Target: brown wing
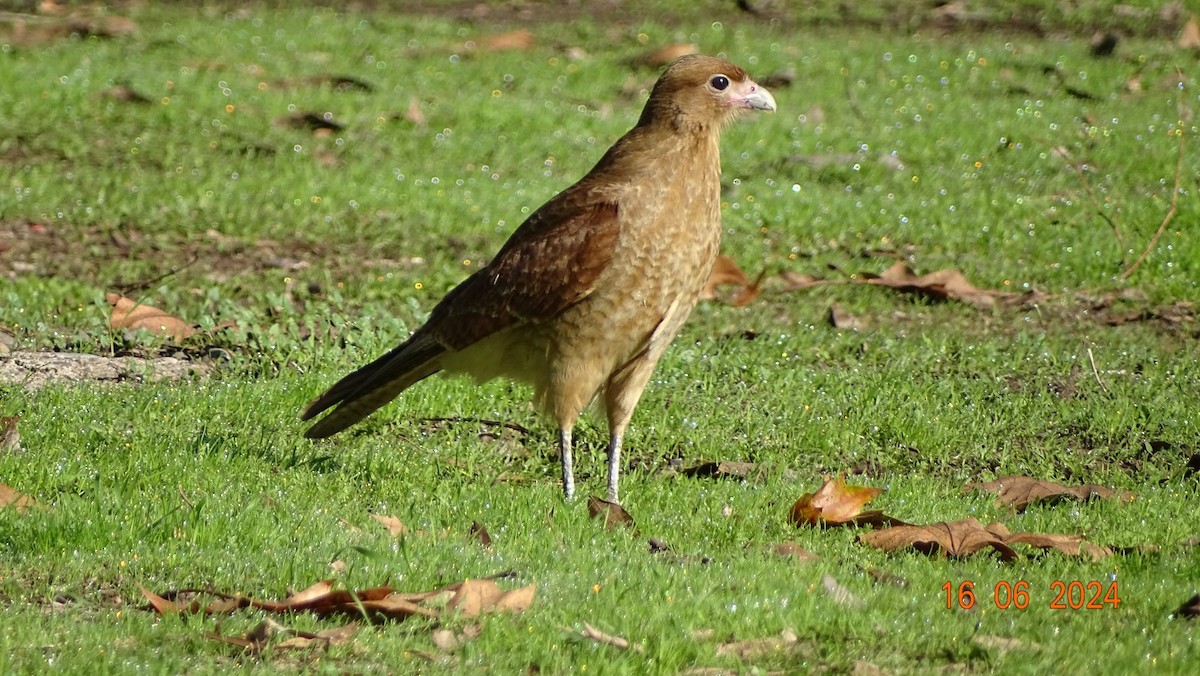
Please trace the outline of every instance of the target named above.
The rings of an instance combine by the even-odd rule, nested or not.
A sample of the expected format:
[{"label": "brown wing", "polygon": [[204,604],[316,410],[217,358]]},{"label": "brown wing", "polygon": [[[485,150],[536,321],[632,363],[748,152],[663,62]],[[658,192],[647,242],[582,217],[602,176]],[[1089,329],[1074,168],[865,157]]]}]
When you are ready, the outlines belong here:
[{"label": "brown wing", "polygon": [[517,230],[488,266],[475,273],[450,292],[433,311],[422,332],[427,331],[450,350],[461,350],[496,332],[522,322],[548,320],[589,294],[601,273],[609,264],[619,233],[618,206],[610,202],[595,202],[583,205],[574,204],[569,194],[563,194],[537,211]]},{"label": "brown wing", "polygon": [[439,357],[447,350],[462,350],[496,332],[522,322],[548,320],[587,295],[611,259],[619,231],[617,205],[608,202],[576,203],[570,190],[545,205],[518,228],[490,264],[459,284],[435,307],[428,322],[407,341],[371,363],[346,376],[306,407],[301,419],[307,420],[330,408],[338,407],[306,432],[306,438],[325,438],[363,419],[416,382],[440,370]]}]

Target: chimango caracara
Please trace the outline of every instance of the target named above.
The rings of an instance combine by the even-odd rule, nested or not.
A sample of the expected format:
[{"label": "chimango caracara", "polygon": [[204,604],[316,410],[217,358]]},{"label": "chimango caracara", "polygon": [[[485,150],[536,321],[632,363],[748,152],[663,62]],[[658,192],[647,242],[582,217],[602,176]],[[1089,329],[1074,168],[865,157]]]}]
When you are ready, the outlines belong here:
[{"label": "chimango caracara", "polygon": [[775,110],[774,97],[732,62],[705,56],[685,56],[672,63],[659,78],[635,127],[617,141],[585,177],[550,200],[519,226],[489,264],[452,289],[433,310],[427,323],[398,347],[340,380],[305,409],[303,420],[337,407],[305,433],[308,438],[324,438],[357,423],[415,383],[438,372],[472,374],[480,383],[503,375],[533,384],[537,402],[558,426],[564,493],[573,497],[572,430],[583,410],[595,400],[604,407],[611,435],[608,450],[608,501],[617,502],[622,438],[652,370],[693,309],[715,262],[721,233],[719,136],[723,127],[746,110]]}]

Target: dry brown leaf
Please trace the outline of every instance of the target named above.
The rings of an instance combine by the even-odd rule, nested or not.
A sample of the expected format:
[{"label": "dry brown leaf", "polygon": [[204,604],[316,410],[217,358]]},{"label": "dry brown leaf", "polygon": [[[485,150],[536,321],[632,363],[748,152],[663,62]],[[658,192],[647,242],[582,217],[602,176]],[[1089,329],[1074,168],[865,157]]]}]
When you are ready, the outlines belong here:
[{"label": "dry brown leaf", "polygon": [[492,540],[490,535],[485,527],[477,521],[473,521],[469,530],[469,534],[479,541],[482,546],[486,549],[490,549],[492,546]]},{"label": "dry brown leaf", "polygon": [[519,29],[509,32],[488,36],[478,40],[477,44],[480,49],[488,51],[515,51],[532,49],[536,43],[536,37],[532,32],[526,29]]},{"label": "dry brown leaf", "polygon": [[614,647],[623,650],[632,650],[636,652],[643,652],[645,648],[641,645],[636,643],[631,643],[628,639],[600,631],[588,623],[583,621],[583,636],[595,642]]},{"label": "dry brown leaf", "polygon": [[496,612],[522,612],[531,605],[536,593],[536,584],[510,591],[502,591],[492,579],[468,580],[461,584],[456,593],[447,606],[448,610],[454,611],[467,618],[476,617],[482,614]]},{"label": "dry brown leaf", "polygon": [[799,562],[810,562],[820,560],[820,556],[805,549],[799,545],[793,542],[785,542],[774,545],[773,550],[776,555],[787,558],[792,558]]},{"label": "dry brown leaf", "polygon": [[997,505],[1012,507],[1018,511],[1022,511],[1030,504],[1043,501],[1053,502],[1068,498],[1087,501],[1096,498],[1113,498],[1126,502],[1133,501],[1133,494],[1126,491],[1118,491],[1102,486],[1091,484],[1069,486],[1024,476],[1011,475],[997,478],[993,481],[968,484],[964,487],[963,491],[976,490],[997,493]]},{"label": "dry brown leaf", "polygon": [[630,528],[636,532],[636,525],[630,514],[620,505],[593,496],[588,498],[588,508],[591,518],[603,517],[605,528],[621,527]]},{"label": "dry brown leaf", "polygon": [[1043,549],[1052,549],[1070,556],[1086,556],[1092,561],[1096,561],[1113,554],[1112,550],[1086,541],[1080,536],[1060,534],[1032,533],[1013,533],[1003,537],[1005,542],[1010,545],[1020,543]]},{"label": "dry brown leaf", "polygon": [[782,281],[784,285],[784,289],[789,291],[803,289],[831,284],[830,281],[807,274],[797,273],[790,271],[782,271],[778,276]]},{"label": "dry brown leaf", "polygon": [[896,262],[881,275],[864,274],[862,284],[888,286],[901,292],[918,294],[937,301],[956,300],[986,309],[994,306],[997,295],[1008,296],[1008,294],[978,289],[971,284],[960,271],[951,269],[941,270],[918,276],[904,262]]},{"label": "dry brown leaf", "polygon": [[876,582],[882,584],[887,584],[903,588],[908,587],[908,580],[900,576],[896,575],[875,567],[870,567],[866,569],[867,574]]},{"label": "dry brown leaf", "polygon": [[863,318],[853,315],[846,311],[837,303],[833,303],[830,307],[829,320],[831,325],[835,328],[856,331],[860,331],[866,328],[866,322]]},{"label": "dry brown leaf", "polygon": [[1183,603],[1173,614],[1182,617],[1189,619],[1200,617],[1200,593],[1192,597]]},{"label": "dry brown leaf", "polygon": [[4,416],[0,418],[0,453],[16,453],[21,451],[20,438],[18,427],[20,416]]},{"label": "dry brown leaf", "polygon": [[789,515],[789,522],[796,526],[879,525],[902,523],[889,517],[878,511],[862,511],[863,506],[882,493],[885,489],[870,487],[852,486],[845,483],[841,474],[832,479],[826,478],[822,486],[812,493],[802,496],[793,506]]},{"label": "dry brown leaf", "polygon": [[115,293],[107,293],[105,299],[113,307],[110,319],[110,328],[115,329],[147,330],[159,336],[167,337],[177,341],[182,341],[194,333],[196,329],[182,320],[154,307],[142,304]]},{"label": "dry brown leaf", "polygon": [[890,552],[911,548],[928,555],[941,553],[954,558],[966,557],[990,546],[999,553],[1002,560],[1009,561],[1017,558],[1017,553],[1003,541],[1002,537],[988,530],[976,519],[970,518],[951,522],[942,522],[926,525],[908,525],[892,527],[859,535],[857,540],[871,546]]},{"label": "dry brown leaf", "polygon": [[1187,49],[1200,50],[1200,21],[1193,15],[1188,20],[1184,26],[1177,44],[1182,48]]},{"label": "dry brown leaf", "polygon": [[795,651],[801,647],[798,636],[792,629],[785,629],[779,636],[731,642],[721,644],[716,647],[716,655],[721,656],[731,656],[743,660],[753,660],[768,655]]},{"label": "dry brown leaf", "polygon": [[385,527],[393,538],[403,537],[409,535],[409,530],[405,524],[396,517],[391,515],[371,514],[371,517]]},{"label": "dry brown leaf", "polygon": [[746,478],[757,469],[758,465],[754,463],[730,461],[716,461],[703,463],[686,468],[682,470],[682,475],[693,478],[735,478],[742,479]]},{"label": "dry brown leaf", "polygon": [[718,295],[717,291],[718,287],[730,285],[744,288],[750,284],[749,279],[733,259],[721,253],[716,259],[707,281],[699,297],[704,300],[717,299]]},{"label": "dry brown leaf", "polygon": [[17,512],[23,512],[32,507],[37,507],[41,504],[37,502],[33,498],[14,489],[4,484],[0,484],[0,508],[12,507]]}]

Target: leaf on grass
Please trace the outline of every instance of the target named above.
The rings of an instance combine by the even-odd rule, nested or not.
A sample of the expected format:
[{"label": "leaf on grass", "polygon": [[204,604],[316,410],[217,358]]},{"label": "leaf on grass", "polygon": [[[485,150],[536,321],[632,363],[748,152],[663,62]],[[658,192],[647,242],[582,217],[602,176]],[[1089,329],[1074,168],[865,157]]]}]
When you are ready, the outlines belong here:
[{"label": "leaf on grass", "polygon": [[16,453],[21,451],[20,438],[18,427],[20,416],[4,416],[0,418],[0,453]]},{"label": "leaf on grass", "polygon": [[621,505],[592,496],[588,500],[588,507],[590,518],[597,518],[602,517],[606,528],[623,527],[633,529],[636,533],[636,525],[632,517]]},{"label": "leaf on grass", "polygon": [[1113,498],[1126,502],[1132,501],[1133,494],[1126,491],[1118,491],[1102,486],[1091,484],[1067,486],[1053,482],[1015,475],[1001,477],[993,481],[967,484],[963,491],[976,490],[997,493],[997,505],[1012,507],[1018,511],[1022,511],[1030,504],[1041,501],[1053,502],[1068,498],[1086,501],[1095,498]]},{"label": "leaf on grass", "polygon": [[685,476],[693,478],[735,478],[744,479],[758,468],[757,464],[746,462],[718,461],[703,463],[686,468],[682,472]]},{"label": "leaf on grass", "polygon": [[477,521],[473,521],[469,530],[469,534],[479,541],[482,546],[486,549],[490,549],[492,546],[492,540],[490,535],[485,527]]},{"label": "leaf on grass", "polygon": [[32,507],[38,507],[41,505],[31,497],[4,484],[0,484],[0,508],[12,507],[18,513],[23,512]]},{"label": "leaf on grass", "polygon": [[837,302],[830,305],[829,322],[835,328],[856,331],[862,331],[866,326],[866,321],[861,317],[853,315],[846,311]]},{"label": "leaf on grass", "polygon": [[459,632],[444,628],[435,630],[431,635],[431,639],[435,646],[444,652],[453,652],[466,643],[479,637],[482,632],[482,624],[468,624]]},{"label": "leaf on grass", "polygon": [[1200,22],[1193,14],[1185,24],[1178,41],[1178,46],[1185,49],[1200,50]]},{"label": "leaf on grass", "polygon": [[828,285],[833,282],[810,275],[788,271],[783,271],[778,276],[780,280],[784,283],[784,289],[790,291]]},{"label": "leaf on grass", "polygon": [[722,254],[717,256],[707,281],[700,294],[701,300],[711,300],[719,297],[717,289],[723,286],[732,286],[744,288],[750,284],[750,280],[733,259],[728,256]]},{"label": "leaf on grass", "polygon": [[789,515],[789,522],[796,526],[886,525],[903,523],[878,511],[862,511],[863,506],[885,491],[880,488],[847,485],[840,474],[833,479],[826,478],[822,486],[812,493],[802,496],[793,506]]},{"label": "leaf on grass", "polygon": [[820,556],[805,549],[801,546],[793,542],[785,542],[774,545],[773,550],[776,555],[786,558],[792,558],[800,563],[816,561],[820,560]]},{"label": "leaf on grass", "polygon": [[385,527],[393,538],[405,536],[409,535],[409,528],[395,516],[376,514],[371,514],[371,517]]},{"label": "leaf on grass", "polygon": [[886,286],[901,292],[917,294],[936,301],[955,300],[985,309],[994,306],[997,295],[1010,296],[1004,293],[976,289],[959,270],[945,269],[917,276],[904,262],[897,262],[878,276],[867,274],[863,275],[866,284]]},{"label": "leaf on grass", "polygon": [[334,120],[332,112],[325,112],[321,113],[304,111],[298,111],[289,115],[276,118],[273,123],[277,126],[310,131],[316,136],[327,136],[344,129],[344,125]]},{"label": "leaf on grass", "polygon": [[1200,616],[1200,593],[1193,596],[1182,604],[1173,614],[1173,615],[1189,619],[1193,619]]},{"label": "leaf on grass", "polygon": [[322,617],[341,615],[366,618],[373,621],[385,619],[404,619],[413,615],[434,618],[451,611],[467,617],[494,612],[521,612],[528,608],[535,596],[536,584],[510,591],[500,590],[492,579],[466,581],[435,590],[412,593],[397,592],[386,586],[359,590],[334,590],[330,579],[320,582],[281,601],[260,600],[236,595],[208,592],[219,599],[204,608],[196,601],[186,607],[142,589],[151,606],[161,614],[181,613],[202,613],[206,614],[229,613],[244,607],[250,607],[274,613],[309,612]]},{"label": "leaf on grass", "polygon": [[536,37],[532,32],[526,29],[519,29],[509,32],[488,36],[477,40],[476,43],[479,49],[486,51],[520,51],[532,49],[536,43]]},{"label": "leaf on grass", "polygon": [[502,612],[522,612],[531,605],[536,593],[536,584],[510,591],[503,591],[490,578],[480,580],[468,580],[461,584],[453,597],[447,605],[447,609],[454,611],[464,617],[471,618],[487,613]]},{"label": "leaf on grass", "polygon": [[182,341],[194,333],[196,329],[182,320],[154,307],[142,304],[115,293],[107,293],[105,299],[112,307],[109,326],[114,329],[147,330],[159,336],[167,337],[177,341]]},{"label": "leaf on grass", "polygon": [[867,573],[875,582],[882,584],[887,584],[902,588],[908,587],[908,579],[888,572],[876,567],[869,567],[865,569]]},{"label": "leaf on grass", "polygon": [[1070,556],[1085,556],[1091,560],[1096,561],[1113,554],[1112,550],[1084,540],[1081,536],[1060,534],[1032,533],[1014,533],[1004,536],[1006,544],[1024,544],[1043,549],[1052,549]]},{"label": "leaf on grass", "polygon": [[973,518],[950,522],[940,522],[928,525],[906,525],[892,527],[859,535],[857,540],[871,546],[890,552],[911,548],[928,555],[941,553],[954,558],[963,558],[989,547],[999,553],[1002,560],[1010,561],[1018,557],[1016,551],[1007,545],[1000,536],[984,528],[980,522]]},{"label": "leaf on grass", "polygon": [[827,573],[822,576],[822,586],[826,593],[839,605],[855,609],[864,607],[865,603],[857,596],[833,577]]},{"label": "leaf on grass", "polygon": [[635,652],[643,652],[645,648],[641,645],[636,643],[631,643],[628,639],[603,632],[586,622],[583,622],[584,631],[583,636],[597,643],[611,646],[623,650],[632,650]]},{"label": "leaf on grass", "polygon": [[743,660],[755,660],[769,655],[787,653],[799,651],[805,647],[800,643],[798,635],[792,629],[785,629],[779,636],[722,643],[716,647],[716,655],[721,656],[731,656]]}]

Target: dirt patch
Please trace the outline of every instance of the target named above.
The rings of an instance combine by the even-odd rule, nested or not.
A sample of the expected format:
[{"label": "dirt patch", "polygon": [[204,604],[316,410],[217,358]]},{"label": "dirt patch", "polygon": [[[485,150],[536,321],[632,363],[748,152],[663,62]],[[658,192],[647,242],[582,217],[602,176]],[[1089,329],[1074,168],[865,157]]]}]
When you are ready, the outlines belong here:
[{"label": "dirt patch", "polygon": [[171,356],[147,358],[126,356],[112,357],[75,353],[41,352],[15,352],[0,358],[0,384],[15,385],[29,389],[37,389],[46,385],[88,382],[137,382],[174,381],[208,374],[213,368],[212,364]]}]

